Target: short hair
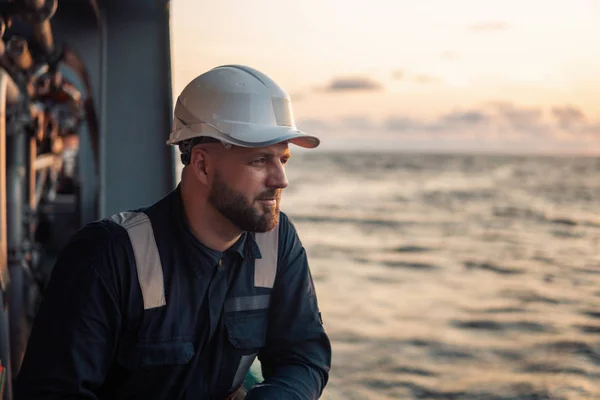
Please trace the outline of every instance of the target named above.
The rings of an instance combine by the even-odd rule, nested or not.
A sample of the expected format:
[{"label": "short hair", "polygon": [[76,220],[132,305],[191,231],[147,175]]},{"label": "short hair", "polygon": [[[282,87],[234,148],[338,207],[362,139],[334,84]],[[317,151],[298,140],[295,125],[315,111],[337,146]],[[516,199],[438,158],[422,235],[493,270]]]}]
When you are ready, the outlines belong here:
[{"label": "short hair", "polygon": [[220,143],[221,141],[212,137],[206,136],[200,136],[202,137],[197,137],[190,139],[182,141],[179,145],[179,149],[181,152],[181,161],[184,165],[188,165],[191,161],[191,152],[194,146],[199,144],[210,143]]}]

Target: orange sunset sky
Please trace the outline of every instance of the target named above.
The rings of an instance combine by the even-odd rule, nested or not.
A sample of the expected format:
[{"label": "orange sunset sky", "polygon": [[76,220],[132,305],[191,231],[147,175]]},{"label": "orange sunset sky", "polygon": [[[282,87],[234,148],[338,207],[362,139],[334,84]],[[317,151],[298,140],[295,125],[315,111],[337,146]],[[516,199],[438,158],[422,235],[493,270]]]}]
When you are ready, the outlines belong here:
[{"label": "orange sunset sky", "polygon": [[286,0],[218,1],[176,0],[171,2],[172,65],[174,98],[192,78],[215,66],[223,64],[247,64],[267,73],[291,95],[298,128],[321,136],[323,150],[366,150],[478,151],[600,154],[600,2],[593,0],[548,1],[528,0],[455,0],[389,1]]}]

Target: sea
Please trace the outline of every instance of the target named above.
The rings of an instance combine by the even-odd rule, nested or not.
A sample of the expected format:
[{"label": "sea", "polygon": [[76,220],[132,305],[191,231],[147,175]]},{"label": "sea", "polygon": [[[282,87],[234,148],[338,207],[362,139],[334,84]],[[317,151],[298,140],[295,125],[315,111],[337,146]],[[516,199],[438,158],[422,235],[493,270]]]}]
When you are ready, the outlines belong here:
[{"label": "sea", "polygon": [[333,359],[329,382],[321,398],[331,400],[346,399],[600,399],[600,157],[391,153],[329,153],[316,151],[295,152],[287,167],[289,187],[284,190],[281,208],[290,216],[307,251],[324,323],[332,343]]}]

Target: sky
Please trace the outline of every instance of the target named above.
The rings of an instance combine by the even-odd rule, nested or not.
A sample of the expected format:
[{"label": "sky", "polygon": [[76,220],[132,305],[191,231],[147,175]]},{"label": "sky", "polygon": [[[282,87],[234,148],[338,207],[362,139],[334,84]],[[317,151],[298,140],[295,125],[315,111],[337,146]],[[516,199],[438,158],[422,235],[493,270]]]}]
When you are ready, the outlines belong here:
[{"label": "sky", "polygon": [[600,2],[593,0],[546,1],[530,0],[422,0],[418,2],[401,0],[313,0],[293,1],[289,0],[217,1],[175,0],[171,2],[172,71],[174,99],[191,79],[216,66],[226,64],[246,64],[266,73],[290,94],[298,128],[319,136],[325,150],[401,150],[600,154]]}]

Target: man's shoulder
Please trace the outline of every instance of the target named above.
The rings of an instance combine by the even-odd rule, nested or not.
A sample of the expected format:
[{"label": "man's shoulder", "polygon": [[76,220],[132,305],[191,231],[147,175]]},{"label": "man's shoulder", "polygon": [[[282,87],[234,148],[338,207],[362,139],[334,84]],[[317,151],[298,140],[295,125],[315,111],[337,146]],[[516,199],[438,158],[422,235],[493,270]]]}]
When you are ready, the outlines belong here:
[{"label": "man's shoulder", "polygon": [[283,241],[292,239],[297,237],[298,235],[296,228],[293,222],[288,215],[284,212],[280,210],[279,217],[279,231],[280,243],[283,239]]},{"label": "man's shoulder", "polygon": [[289,216],[284,212],[280,210],[279,215],[279,223],[280,229],[291,229],[295,231],[296,229],[293,222]]},{"label": "man's shoulder", "polygon": [[126,238],[126,232],[123,227],[110,218],[105,218],[87,223],[80,228],[70,239],[65,249],[69,253],[74,254],[87,255],[92,256],[100,252],[104,252],[115,243]]},{"label": "man's shoulder", "polygon": [[127,229],[127,222],[132,220],[136,216],[141,216],[147,208],[136,209],[118,212],[106,217],[85,224],[70,238],[69,245],[79,247],[88,251],[94,249],[101,250],[105,250],[110,246],[115,244],[119,245],[124,243],[128,240]]},{"label": "man's shoulder", "polygon": [[303,245],[296,227],[292,219],[284,212],[280,212],[279,221],[279,251],[280,257],[291,252],[294,253],[300,250],[303,246]]},{"label": "man's shoulder", "polygon": [[172,191],[162,198],[150,205],[117,211],[96,221],[90,222],[81,227],[77,233],[71,238],[70,243],[75,243],[83,248],[98,250],[104,252],[112,248],[119,248],[128,247],[127,243],[130,243],[129,229],[144,222],[149,222],[151,229],[155,224],[164,225],[162,221],[165,214],[165,207],[169,207],[175,191]]},{"label": "man's shoulder", "polygon": [[279,222],[280,230],[282,226],[286,226],[291,223],[289,216],[285,213],[285,212],[281,211],[279,213]]}]

